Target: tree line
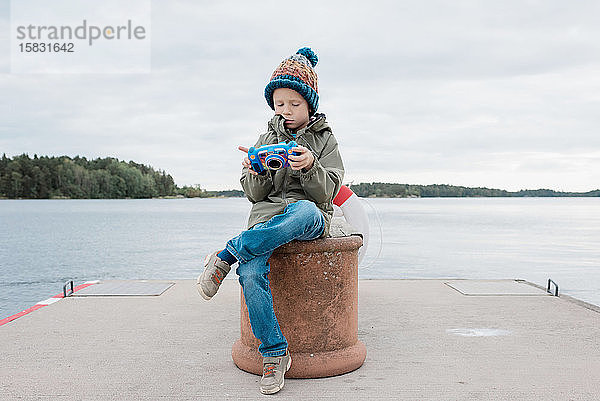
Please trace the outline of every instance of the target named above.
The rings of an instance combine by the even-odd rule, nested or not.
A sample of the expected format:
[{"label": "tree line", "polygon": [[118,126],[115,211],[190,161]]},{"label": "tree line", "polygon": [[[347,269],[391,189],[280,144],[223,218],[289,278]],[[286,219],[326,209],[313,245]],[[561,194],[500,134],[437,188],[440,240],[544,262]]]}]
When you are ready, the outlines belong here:
[{"label": "tree line", "polygon": [[[84,157],[77,156],[73,158],[67,156],[53,157],[35,155],[31,159],[26,153],[9,159],[4,153],[0,161],[0,198],[17,199],[45,199],[52,198],[97,199],[146,198],[173,196],[209,198],[210,197],[244,197],[244,192],[236,189],[224,191],[207,191],[198,185],[178,187],[171,176],[163,170],[156,170],[152,167],[130,161],[126,162],[111,157],[89,160]],[[351,190],[360,197],[553,197],[571,197],[575,196],[594,197],[600,196],[600,190],[585,192],[561,192],[548,189],[525,190],[510,192],[505,190],[476,187],[476,188],[448,185],[417,185],[373,182],[350,185]]]},{"label": "tree line", "polygon": [[438,184],[430,185],[417,185],[373,182],[375,183],[363,183],[350,185],[350,189],[359,197],[388,197],[392,198],[397,197],[596,197],[600,196],[600,190],[596,190],[587,192],[561,192],[548,189],[522,190],[514,192],[498,189],[493,189],[482,187],[468,187]]},{"label": "tree line", "polygon": [[241,197],[245,196],[242,190],[208,191],[198,185],[178,187],[171,176],[164,171],[131,161],[127,162],[108,157],[89,160],[84,157],[77,156],[73,158],[67,156],[53,157],[35,155],[31,159],[26,153],[9,159],[4,153],[0,161],[0,198],[17,199],[49,199],[53,198],[86,199],[113,199],[167,197],[209,198],[214,197]]},{"label": "tree line", "polygon": [[176,187],[173,178],[164,171],[158,171],[148,166],[131,161],[127,163],[114,158],[99,158],[92,160],[78,156],[71,158],[66,156],[52,157],[35,155],[31,159],[26,153],[9,159],[4,153],[0,161],[0,197],[13,199],[18,198],[38,199],[59,198],[87,199],[126,198],[147,198],[172,195],[176,195]]},{"label": "tree line", "polygon": [[204,190],[200,185],[199,185],[194,185],[190,186],[177,187],[176,192],[178,196],[182,196],[188,198],[201,198],[230,197],[245,197],[244,191],[238,190],[211,191]]}]

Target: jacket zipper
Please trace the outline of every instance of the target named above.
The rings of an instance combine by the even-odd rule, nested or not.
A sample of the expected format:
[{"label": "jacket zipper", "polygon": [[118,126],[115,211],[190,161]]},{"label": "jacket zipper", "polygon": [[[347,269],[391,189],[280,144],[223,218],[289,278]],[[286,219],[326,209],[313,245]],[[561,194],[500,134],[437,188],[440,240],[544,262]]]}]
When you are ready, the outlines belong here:
[{"label": "jacket zipper", "polygon": [[288,204],[289,206],[289,202],[286,197],[286,185],[288,177],[288,171],[287,167],[285,170],[285,174],[284,179],[282,190],[282,198],[284,201],[287,207]]},{"label": "jacket zipper", "polygon": [[[284,175],[282,187],[282,199],[287,207],[288,204],[289,206],[289,202],[286,197],[286,185],[288,177],[288,171],[287,167],[284,172]],[[284,139],[286,135],[287,137],[287,132],[284,131]],[[280,141],[278,139],[278,142],[282,142]]]},{"label": "jacket zipper", "polygon": [[[289,205],[289,201],[286,197],[286,184],[288,179],[289,173],[288,175],[288,170],[286,167],[282,189],[282,199],[286,205],[286,206]],[[305,129],[305,131],[317,121],[322,117],[320,117],[309,123]],[[284,127],[284,134],[287,136],[291,136],[286,132]],[[290,140],[294,140],[298,139],[298,135],[294,138],[288,139]]]}]

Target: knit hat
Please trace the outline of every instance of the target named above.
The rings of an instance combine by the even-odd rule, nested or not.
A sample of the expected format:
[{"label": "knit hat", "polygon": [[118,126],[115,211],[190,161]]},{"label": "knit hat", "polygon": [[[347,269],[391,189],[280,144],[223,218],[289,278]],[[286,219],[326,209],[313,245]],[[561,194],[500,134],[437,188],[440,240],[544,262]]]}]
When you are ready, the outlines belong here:
[{"label": "knit hat", "polygon": [[319,99],[318,93],[317,76],[313,68],[317,65],[318,59],[317,55],[308,47],[303,47],[293,55],[285,59],[277,68],[273,73],[270,80],[265,89],[265,97],[269,106],[274,110],[273,93],[277,88],[287,88],[297,91],[307,102],[310,109],[310,116],[317,112]]}]

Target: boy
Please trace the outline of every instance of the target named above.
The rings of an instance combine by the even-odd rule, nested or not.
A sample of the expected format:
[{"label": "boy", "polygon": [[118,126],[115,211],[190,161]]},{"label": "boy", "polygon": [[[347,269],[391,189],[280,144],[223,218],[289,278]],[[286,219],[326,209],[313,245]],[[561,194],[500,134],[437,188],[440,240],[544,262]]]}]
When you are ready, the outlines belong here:
[{"label": "boy", "polygon": [[[273,302],[267,277],[270,270],[268,259],[276,248],[293,240],[310,240],[328,236],[330,223],[333,212],[332,201],[342,184],[344,169],[336,140],[322,113],[316,113],[318,106],[317,76],[313,68],[319,60],[310,48],[303,48],[282,62],[275,71],[265,89],[265,99],[275,113],[268,124],[268,131],[259,137],[255,147],[294,140],[299,145],[292,149],[299,154],[289,156],[290,167],[277,170],[268,170],[260,174],[253,170],[248,157],[244,157],[241,184],[246,195],[252,204],[247,230],[227,242],[225,249],[214,252],[206,257],[204,264],[205,270],[197,279],[197,289],[207,301],[216,293],[223,279],[235,262],[240,262],[237,271],[248,309],[253,335],[262,342],[258,349],[263,357],[263,373],[260,384],[262,394],[274,394],[284,386],[284,374],[291,366],[291,358],[287,350],[288,344],[282,333],[273,309]],[[239,145],[239,149],[247,154],[248,148]]]}]

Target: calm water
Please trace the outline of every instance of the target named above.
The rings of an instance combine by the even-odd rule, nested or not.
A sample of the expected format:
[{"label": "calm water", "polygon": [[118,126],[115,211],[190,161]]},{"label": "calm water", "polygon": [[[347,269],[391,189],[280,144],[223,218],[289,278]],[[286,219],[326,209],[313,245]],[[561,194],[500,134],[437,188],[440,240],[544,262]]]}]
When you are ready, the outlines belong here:
[{"label": "calm water", "polygon": [[[207,253],[224,245],[225,241],[243,229],[250,204],[246,199],[178,199],[170,200],[41,200],[0,201],[0,318],[16,313],[62,291],[63,282],[73,279],[76,284],[96,279],[159,279],[194,278],[199,274],[201,262]],[[432,198],[427,199],[370,199],[365,205],[371,217],[371,243],[360,271],[361,278],[521,278],[543,285],[550,276],[564,292],[600,306],[600,198]]]}]

